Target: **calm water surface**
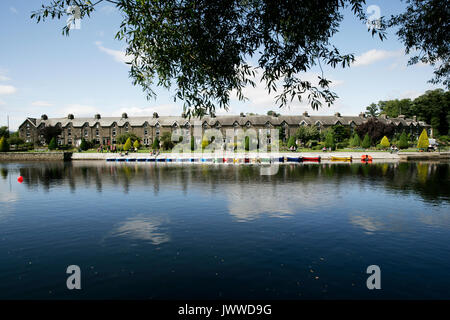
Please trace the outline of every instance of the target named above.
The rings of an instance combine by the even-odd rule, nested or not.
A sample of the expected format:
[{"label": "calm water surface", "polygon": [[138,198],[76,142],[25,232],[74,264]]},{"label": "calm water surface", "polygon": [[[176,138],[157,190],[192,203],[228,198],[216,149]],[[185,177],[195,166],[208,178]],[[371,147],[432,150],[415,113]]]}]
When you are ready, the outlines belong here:
[{"label": "calm water surface", "polygon": [[[0,298],[41,299],[115,299],[146,298],[161,299],[237,299],[268,298],[272,299],[397,298],[450,298],[450,165],[446,163],[311,164],[282,165],[276,176],[260,176],[259,166],[245,165],[112,164],[101,162],[49,163],[0,163]],[[82,290],[66,290],[66,267],[73,264],[79,265],[82,273]],[[369,291],[366,286],[366,267],[373,264],[380,265],[382,290]],[[25,177],[22,185],[16,181],[19,175]]]}]

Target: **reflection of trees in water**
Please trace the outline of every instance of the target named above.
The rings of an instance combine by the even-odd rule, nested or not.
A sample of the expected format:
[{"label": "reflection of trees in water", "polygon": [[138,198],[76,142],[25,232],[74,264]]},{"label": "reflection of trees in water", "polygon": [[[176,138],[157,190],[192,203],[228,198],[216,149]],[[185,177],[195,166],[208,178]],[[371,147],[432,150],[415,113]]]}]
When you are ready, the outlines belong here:
[{"label": "reflection of trees in water", "polygon": [[6,180],[8,175],[8,169],[6,168],[1,168],[0,170],[0,174],[4,180]]},{"label": "reflection of trees in water", "polygon": [[[73,192],[78,187],[95,185],[97,191],[101,192],[104,186],[121,186],[126,194],[135,186],[146,186],[156,194],[163,188],[180,187],[185,194],[191,187],[208,185],[212,191],[220,191],[222,186],[228,184],[256,185],[260,183],[287,186],[286,192],[295,191],[288,185],[293,184],[305,188],[312,184],[323,183],[332,183],[337,189],[344,182],[358,183],[362,185],[381,184],[392,192],[406,194],[413,192],[419,194],[427,201],[444,200],[449,201],[450,179],[450,164],[425,162],[421,163],[376,163],[372,164],[348,163],[330,163],[295,165],[280,165],[278,173],[273,176],[260,176],[260,167],[249,165],[236,166],[232,165],[189,165],[167,164],[108,164],[97,162],[78,163],[49,162],[26,165],[20,168],[20,173],[24,178],[24,183],[31,188],[41,186],[46,190],[58,185],[68,184]],[[1,168],[1,174],[4,179],[9,171],[5,168]]]}]

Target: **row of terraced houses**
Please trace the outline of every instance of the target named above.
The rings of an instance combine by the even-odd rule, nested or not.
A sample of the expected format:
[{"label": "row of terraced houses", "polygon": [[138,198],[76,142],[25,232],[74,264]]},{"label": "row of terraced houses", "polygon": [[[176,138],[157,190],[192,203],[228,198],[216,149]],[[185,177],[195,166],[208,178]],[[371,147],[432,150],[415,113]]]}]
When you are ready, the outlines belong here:
[{"label": "row of terraced houses", "polygon": [[[64,118],[48,118],[45,114],[38,118],[27,118],[19,127],[19,136],[27,142],[44,144],[40,130],[46,126],[58,126],[62,129],[58,139],[58,145],[79,145],[82,138],[104,145],[115,144],[118,136],[125,133],[132,133],[141,138],[143,145],[151,145],[154,139],[167,132],[172,132],[177,129],[189,129],[193,134],[193,127],[199,125],[205,130],[211,128],[216,128],[222,131],[226,144],[233,138],[225,136],[226,130],[232,129],[236,130],[240,128],[244,130],[251,128],[255,129],[260,135],[263,131],[270,135],[270,129],[278,129],[282,132],[281,137],[286,139],[295,134],[299,126],[316,126],[320,131],[335,125],[349,126],[351,130],[368,120],[363,112],[358,116],[343,116],[339,113],[329,116],[313,116],[306,112],[301,115],[282,115],[276,116],[254,115],[246,115],[242,113],[238,115],[205,116],[201,118],[188,118],[181,116],[160,116],[156,113],[149,117],[130,117],[124,112],[121,117],[101,117],[100,113],[90,118],[86,117],[78,118],[71,114]],[[415,118],[411,119],[400,116],[394,119],[383,115],[377,119],[387,124],[394,124],[398,133],[403,131],[419,136],[423,129],[427,129],[429,136],[433,136],[431,126]]]}]

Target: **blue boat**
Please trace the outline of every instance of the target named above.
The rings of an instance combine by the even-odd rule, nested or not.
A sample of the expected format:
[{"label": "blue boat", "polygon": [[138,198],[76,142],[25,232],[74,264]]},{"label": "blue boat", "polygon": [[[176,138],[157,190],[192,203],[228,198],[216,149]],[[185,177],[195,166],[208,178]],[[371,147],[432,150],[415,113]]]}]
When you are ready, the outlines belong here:
[{"label": "blue boat", "polygon": [[114,162],[117,160],[114,158],[107,158],[106,161],[109,162]]},{"label": "blue boat", "polygon": [[117,158],[116,161],[120,162],[124,162],[127,160],[124,158]]},{"label": "blue boat", "polygon": [[284,157],[279,157],[278,160],[279,162],[283,163],[284,161]]},{"label": "blue boat", "polygon": [[126,162],[136,162],[136,158],[130,158],[126,160],[128,161]]},{"label": "blue boat", "polygon": [[155,162],[155,158],[150,158],[146,159],[147,161],[148,162]]},{"label": "blue boat", "polygon": [[144,162],[147,160],[144,158],[138,158],[137,161],[140,162]]},{"label": "blue boat", "polygon": [[301,162],[301,157],[287,157],[287,162]]},{"label": "blue boat", "polygon": [[156,159],[156,162],[164,162],[167,160],[164,158],[160,158]]}]

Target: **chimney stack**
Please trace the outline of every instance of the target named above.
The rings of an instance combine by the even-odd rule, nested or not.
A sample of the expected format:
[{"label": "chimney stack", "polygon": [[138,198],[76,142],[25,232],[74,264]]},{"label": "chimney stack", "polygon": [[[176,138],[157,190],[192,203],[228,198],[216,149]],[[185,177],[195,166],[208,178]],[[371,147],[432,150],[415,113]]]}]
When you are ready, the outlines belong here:
[{"label": "chimney stack", "polygon": [[75,119],[74,118],[74,115],[72,114],[68,114],[67,118],[71,120]]}]

